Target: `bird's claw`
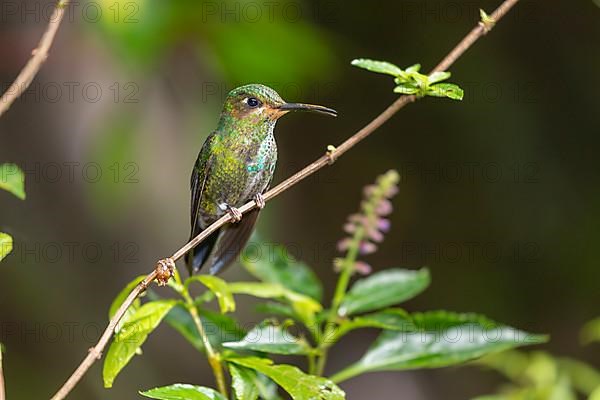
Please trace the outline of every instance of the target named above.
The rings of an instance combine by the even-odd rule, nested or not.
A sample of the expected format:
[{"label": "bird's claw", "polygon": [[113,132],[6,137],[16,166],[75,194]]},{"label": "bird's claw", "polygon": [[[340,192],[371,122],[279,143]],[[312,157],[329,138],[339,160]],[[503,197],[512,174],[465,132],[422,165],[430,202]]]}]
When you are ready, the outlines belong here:
[{"label": "bird's claw", "polygon": [[331,165],[336,161],[337,157],[335,154],[336,150],[337,150],[335,146],[331,145],[329,145],[327,146],[326,157],[327,155],[329,165]]},{"label": "bird's claw", "polygon": [[228,206],[227,209],[228,212],[231,217],[233,223],[234,222],[240,222],[243,216],[243,214],[237,208],[230,206]]},{"label": "bird's claw", "polygon": [[266,203],[264,197],[261,193],[257,193],[254,197],[254,200],[258,209],[262,209],[265,207]]}]

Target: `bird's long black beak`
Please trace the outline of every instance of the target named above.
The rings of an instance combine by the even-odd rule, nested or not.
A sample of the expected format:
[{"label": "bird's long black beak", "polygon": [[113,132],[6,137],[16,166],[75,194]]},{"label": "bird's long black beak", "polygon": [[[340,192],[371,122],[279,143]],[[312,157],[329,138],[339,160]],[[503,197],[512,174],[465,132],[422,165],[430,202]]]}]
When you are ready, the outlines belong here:
[{"label": "bird's long black beak", "polygon": [[285,103],[279,107],[280,110],[285,112],[292,111],[307,111],[321,113],[336,117],[338,114],[336,110],[322,106],[309,104],[297,103]]}]

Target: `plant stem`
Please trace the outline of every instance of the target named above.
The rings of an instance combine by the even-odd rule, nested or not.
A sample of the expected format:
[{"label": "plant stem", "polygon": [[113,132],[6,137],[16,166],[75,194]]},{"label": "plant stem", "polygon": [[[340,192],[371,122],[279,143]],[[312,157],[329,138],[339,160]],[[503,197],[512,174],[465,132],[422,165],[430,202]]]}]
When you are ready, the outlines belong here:
[{"label": "plant stem", "polygon": [[36,48],[31,53],[32,55],[15,80],[2,96],[0,99],[0,116],[9,109],[13,102],[26,91],[48,56],[49,50],[63,18],[65,10],[68,5],[69,0],[60,0],[57,4],[49,20],[49,23]]},{"label": "plant stem", "polygon": [[351,278],[354,272],[354,265],[358,256],[361,241],[364,239],[365,231],[363,227],[357,227],[347,252],[346,256],[342,262],[340,275],[337,282],[336,287],[332,301],[332,305],[327,319],[325,323],[324,333],[321,337],[321,341],[319,347],[321,354],[317,362],[316,373],[319,376],[323,374],[327,360],[328,350],[335,342],[334,338],[338,327],[336,321],[338,317],[340,306],[345,295]]},{"label": "plant stem", "polygon": [[220,393],[226,398],[228,397],[220,354],[214,350],[211,344],[204,328],[196,306],[193,300],[186,290],[181,293],[185,299],[186,307],[191,316],[202,339],[206,352],[209,363],[213,371],[217,384]]}]

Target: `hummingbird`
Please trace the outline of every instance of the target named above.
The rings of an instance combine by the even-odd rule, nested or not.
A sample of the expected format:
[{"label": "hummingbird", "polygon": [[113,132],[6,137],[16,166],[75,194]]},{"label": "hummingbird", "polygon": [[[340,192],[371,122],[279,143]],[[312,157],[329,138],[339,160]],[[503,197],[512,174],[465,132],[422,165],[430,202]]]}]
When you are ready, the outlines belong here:
[{"label": "hummingbird", "polygon": [[[288,103],[272,88],[259,84],[249,84],[232,90],[226,97],[217,127],[206,139],[199,153],[191,175],[191,232],[190,239],[196,236],[212,223],[227,213],[231,215],[233,221],[213,233],[194,249],[187,253],[186,261],[190,274],[196,273],[206,265],[213,276],[222,271],[234,261],[244,248],[251,235],[260,211],[265,205],[263,195],[268,189],[273,177],[277,160],[277,148],[274,136],[274,128],[279,118],[292,111],[309,111],[337,116],[337,112],[333,109],[317,105],[298,103]],[[243,217],[238,208],[253,199],[258,206]]]}]

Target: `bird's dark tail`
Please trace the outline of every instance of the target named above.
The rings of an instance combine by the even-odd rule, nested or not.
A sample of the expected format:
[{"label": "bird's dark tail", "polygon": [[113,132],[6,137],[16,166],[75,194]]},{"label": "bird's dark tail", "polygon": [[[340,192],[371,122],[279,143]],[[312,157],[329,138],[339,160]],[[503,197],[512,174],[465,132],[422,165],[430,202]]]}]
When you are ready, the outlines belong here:
[{"label": "bird's dark tail", "polygon": [[[186,254],[185,259],[190,275],[197,273],[201,268],[210,255],[218,239],[220,230],[217,230],[208,237],[200,244],[195,248]],[[190,240],[202,231],[197,227],[192,233]]]},{"label": "bird's dark tail", "polygon": [[210,274],[215,275],[223,271],[236,260],[245,247],[252,234],[259,215],[259,209],[254,209],[244,215],[240,222],[227,225],[221,229],[221,234],[212,254],[206,263],[210,268]]}]

